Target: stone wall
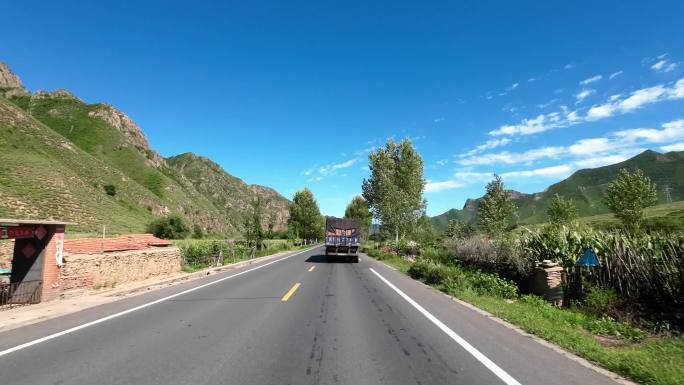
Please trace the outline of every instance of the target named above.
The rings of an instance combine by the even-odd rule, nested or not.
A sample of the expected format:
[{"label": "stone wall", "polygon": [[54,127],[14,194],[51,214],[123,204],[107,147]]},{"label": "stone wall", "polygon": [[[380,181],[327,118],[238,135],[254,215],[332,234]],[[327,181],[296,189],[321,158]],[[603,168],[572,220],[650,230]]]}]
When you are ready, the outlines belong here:
[{"label": "stone wall", "polygon": [[86,254],[64,253],[64,264],[61,270],[61,289],[112,287],[118,284],[142,280],[156,276],[168,275],[181,271],[181,258],[179,249],[175,247],[153,247],[140,250],[100,253]]}]

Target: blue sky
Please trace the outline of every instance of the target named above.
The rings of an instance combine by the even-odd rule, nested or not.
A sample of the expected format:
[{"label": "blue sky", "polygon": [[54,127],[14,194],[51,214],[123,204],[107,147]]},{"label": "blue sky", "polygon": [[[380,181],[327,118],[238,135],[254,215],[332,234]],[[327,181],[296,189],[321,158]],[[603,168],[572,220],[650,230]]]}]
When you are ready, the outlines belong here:
[{"label": "blue sky", "polygon": [[684,148],[684,1],[563,1],[357,2],[173,2],[61,2],[57,3],[25,1],[3,5],[3,40],[0,44],[0,60],[7,62],[31,90],[66,88],[88,102],[109,102],[127,113],[142,127],[154,149],[167,156],[190,151],[209,157],[246,182],[272,186],[288,198],[305,185],[314,191],[324,214],[341,215],[367,175],[367,152],[390,138],[411,137],[424,158],[429,215],[462,206],[466,198],[480,196],[493,171],[502,174],[508,186],[524,192],[539,191],[579,169],[617,162],[648,148],[665,151]]}]

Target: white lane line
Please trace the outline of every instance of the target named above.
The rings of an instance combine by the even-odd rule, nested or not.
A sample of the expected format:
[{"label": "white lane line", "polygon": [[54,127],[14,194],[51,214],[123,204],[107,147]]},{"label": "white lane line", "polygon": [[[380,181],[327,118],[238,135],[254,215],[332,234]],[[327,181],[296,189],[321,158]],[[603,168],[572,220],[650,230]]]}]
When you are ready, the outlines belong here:
[{"label": "white lane line", "polygon": [[385,283],[426,317],[433,323],[473,356],[498,377],[507,385],[522,385],[492,361],[434,316],[419,304],[407,295],[372,268],[368,268]]},{"label": "white lane line", "polygon": [[216,280],[193,288],[146,303],[93,321],[64,330],[38,339],[27,342],[5,350],[0,351],[0,357],[4,356],[23,349],[85,328],[131,313],[179,296],[210,286],[235,277],[260,269],[267,266],[304,253],[313,249],[307,249],[274,261],[269,262],[247,270],[225,277]]}]

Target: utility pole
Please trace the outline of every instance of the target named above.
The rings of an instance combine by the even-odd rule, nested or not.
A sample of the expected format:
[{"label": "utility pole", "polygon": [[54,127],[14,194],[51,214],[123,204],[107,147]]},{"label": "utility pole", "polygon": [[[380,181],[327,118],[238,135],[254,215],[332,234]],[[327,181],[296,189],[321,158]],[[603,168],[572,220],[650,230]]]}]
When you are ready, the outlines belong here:
[{"label": "utility pole", "polygon": [[665,185],[663,189],[665,196],[666,202],[669,203],[667,204],[672,203],[671,192],[673,190],[669,185]]}]

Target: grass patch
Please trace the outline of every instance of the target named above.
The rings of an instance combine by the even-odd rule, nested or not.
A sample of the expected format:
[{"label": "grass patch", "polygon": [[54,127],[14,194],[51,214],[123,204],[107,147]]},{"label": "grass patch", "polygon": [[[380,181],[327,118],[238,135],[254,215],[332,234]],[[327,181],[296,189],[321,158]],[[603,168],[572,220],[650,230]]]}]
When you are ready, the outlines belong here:
[{"label": "grass patch", "polygon": [[579,309],[562,309],[554,307],[539,297],[528,295],[513,295],[505,281],[497,276],[467,269],[459,266],[447,266],[430,260],[413,263],[401,257],[375,249],[365,249],[366,254],[384,262],[446,293],[476,306],[520,327],[527,332],[538,336],[601,366],[643,384],[672,385],[681,384],[684,374],[684,339],[678,336],[664,335],[650,335],[629,325],[618,322],[608,317],[599,317]]}]

